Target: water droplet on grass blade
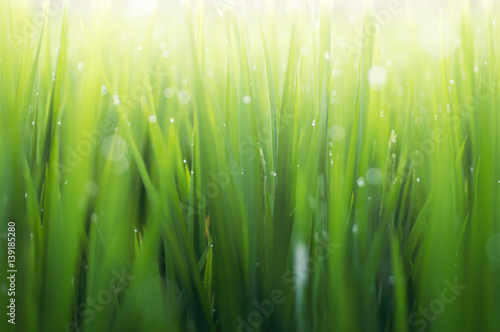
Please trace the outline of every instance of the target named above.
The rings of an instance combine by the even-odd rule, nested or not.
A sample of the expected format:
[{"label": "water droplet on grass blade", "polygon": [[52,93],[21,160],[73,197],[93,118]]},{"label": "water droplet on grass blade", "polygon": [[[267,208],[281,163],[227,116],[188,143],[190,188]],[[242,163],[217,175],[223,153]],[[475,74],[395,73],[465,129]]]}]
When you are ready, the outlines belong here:
[{"label": "water droplet on grass blade", "polygon": [[361,177],[357,180],[357,185],[360,187],[364,187],[365,183],[364,179],[365,178]]},{"label": "water droplet on grass blade", "polygon": [[295,263],[293,266],[295,274],[297,277],[297,282],[296,287],[300,288],[304,285],[305,281],[308,277],[308,273],[309,267],[307,263],[308,261],[308,254],[306,246],[303,244],[298,244],[296,248],[295,247],[294,258]]},{"label": "water droplet on grass blade", "polygon": [[182,105],[186,105],[190,102],[191,98],[191,95],[189,91],[185,90],[181,90],[177,92],[177,96],[179,101],[181,104]]},{"label": "water droplet on grass blade", "polygon": [[120,135],[114,134],[115,135],[110,135],[104,138],[101,144],[101,152],[102,156],[108,160],[113,161],[119,161],[125,158],[126,154],[128,150],[128,145],[126,141]]},{"label": "water droplet on grass blade", "polygon": [[154,123],[158,120],[157,119],[156,115],[150,115],[148,119],[148,120],[150,123]]},{"label": "water droplet on grass blade", "polygon": [[94,197],[97,195],[98,191],[98,186],[95,182],[91,181],[88,182],[87,181],[85,185],[87,193],[89,197]]},{"label": "water droplet on grass blade", "polygon": [[376,168],[370,168],[366,173],[366,180],[369,184],[374,185],[379,185],[382,181],[382,172],[380,169]]},{"label": "water droplet on grass blade", "polygon": [[243,98],[243,102],[246,104],[249,104],[251,101],[251,97],[247,95],[246,94]]},{"label": "water droplet on grass blade", "polygon": [[395,283],[395,276],[390,276],[388,279],[388,283],[392,285],[396,284]]},{"label": "water droplet on grass blade", "polygon": [[333,125],[329,130],[329,134],[330,138],[334,141],[340,141],[344,140],[345,136],[345,130],[342,126],[338,125]]},{"label": "water droplet on grass blade", "polygon": [[119,106],[120,104],[120,99],[119,95],[115,93],[113,96],[113,101],[114,105]]},{"label": "water droplet on grass blade", "polygon": [[170,88],[168,88],[164,90],[164,95],[166,98],[170,98],[172,97],[174,93],[172,89]]},{"label": "water droplet on grass blade", "polygon": [[500,233],[496,233],[489,237],[489,239],[487,240],[485,248],[488,258],[491,262],[496,264],[500,264]]}]

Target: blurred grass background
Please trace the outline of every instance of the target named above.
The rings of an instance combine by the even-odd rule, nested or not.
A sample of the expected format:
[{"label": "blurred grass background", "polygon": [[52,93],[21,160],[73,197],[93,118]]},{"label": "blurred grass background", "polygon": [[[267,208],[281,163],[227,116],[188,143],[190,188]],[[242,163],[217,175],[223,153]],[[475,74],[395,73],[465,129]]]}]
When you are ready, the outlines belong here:
[{"label": "blurred grass background", "polygon": [[[349,15],[344,2],[247,2],[223,0],[212,2],[131,2],[129,6],[111,1],[73,2],[52,1],[49,7],[29,1],[1,1],[0,6],[0,161],[0,266],[7,267],[7,222],[16,221],[17,266],[16,325],[11,327],[4,314],[0,324],[1,331],[497,331],[500,324],[499,129],[498,36],[495,25],[499,11],[492,1],[450,1],[415,9],[412,1],[358,2],[359,14]],[[0,282],[2,306],[8,304],[6,275]]]}]

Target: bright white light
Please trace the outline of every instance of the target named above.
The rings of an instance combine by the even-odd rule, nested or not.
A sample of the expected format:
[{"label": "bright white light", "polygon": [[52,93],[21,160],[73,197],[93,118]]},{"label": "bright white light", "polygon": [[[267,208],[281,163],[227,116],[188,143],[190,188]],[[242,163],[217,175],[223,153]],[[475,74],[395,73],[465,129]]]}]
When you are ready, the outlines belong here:
[{"label": "bright white light", "polygon": [[156,8],[157,4],[157,0],[129,0],[128,3],[128,14],[129,16],[139,18],[148,16],[152,14]]},{"label": "bright white light", "polygon": [[387,75],[388,77],[387,70],[382,66],[378,66],[378,65],[370,68],[368,72],[368,76],[369,84],[372,89],[378,90],[382,89],[385,85],[387,80]]},{"label": "bright white light", "polygon": [[419,41],[421,46],[425,52],[434,57],[439,58],[441,57],[441,47],[440,28],[442,29],[443,38],[442,43],[443,53],[446,58],[456,52],[455,41],[458,37],[456,30],[444,19],[441,20],[442,23],[440,27],[440,19],[436,18],[432,18],[425,22],[420,29],[419,34]]}]

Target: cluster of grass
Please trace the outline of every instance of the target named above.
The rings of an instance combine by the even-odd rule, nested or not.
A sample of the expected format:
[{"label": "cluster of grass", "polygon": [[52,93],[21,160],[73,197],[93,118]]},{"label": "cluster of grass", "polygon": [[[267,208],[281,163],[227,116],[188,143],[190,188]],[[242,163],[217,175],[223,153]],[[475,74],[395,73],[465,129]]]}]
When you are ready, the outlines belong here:
[{"label": "cluster of grass", "polygon": [[[23,1],[0,1],[0,220],[3,234],[11,220],[17,222],[17,322],[12,327],[2,312],[1,331],[399,331],[496,331],[500,325],[500,168],[498,39],[491,0],[471,8],[468,0],[454,1],[436,15],[435,44],[422,38],[422,18],[408,0],[394,11],[365,4],[364,14],[349,21],[329,1],[285,9],[268,1],[259,13],[225,10],[219,15],[210,4],[161,6],[146,19],[129,20],[106,0],[94,5],[53,1],[49,11]],[[0,238],[0,266],[6,267],[6,237]],[[7,302],[5,271],[0,282],[2,309]]]}]

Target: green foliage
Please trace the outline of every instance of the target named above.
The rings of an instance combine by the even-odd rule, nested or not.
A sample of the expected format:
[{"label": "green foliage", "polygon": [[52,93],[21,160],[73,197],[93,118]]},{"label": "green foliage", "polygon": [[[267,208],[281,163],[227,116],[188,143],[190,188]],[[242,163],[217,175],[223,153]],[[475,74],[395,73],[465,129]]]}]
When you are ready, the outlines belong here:
[{"label": "green foliage", "polygon": [[[9,331],[496,331],[500,325],[500,170],[498,36],[492,16],[499,12],[486,0],[483,11],[461,0],[459,18],[447,13],[458,12],[452,4],[436,18],[437,45],[419,38],[423,17],[406,2],[393,11],[367,5],[361,20],[352,24],[330,1],[322,0],[317,7],[301,6],[287,14],[271,1],[261,14],[242,15],[240,8],[217,13],[210,4],[194,7],[162,4],[150,17],[130,20],[107,0],[93,6],[55,1],[48,11],[21,1],[0,1],[0,223],[3,233],[9,221],[16,221],[17,321],[13,327],[2,314],[0,330]],[[0,239],[0,266],[7,266],[6,236]],[[0,282],[2,308],[8,302],[4,276]]]}]

